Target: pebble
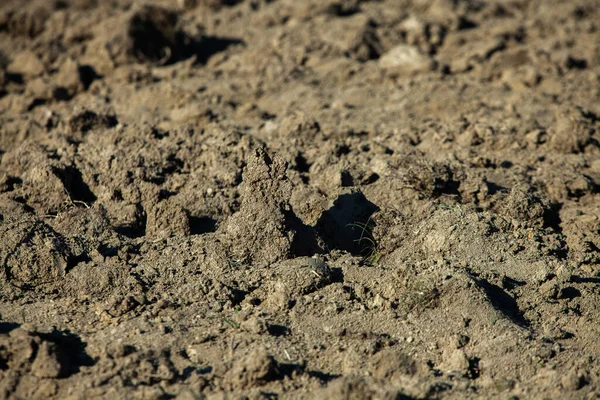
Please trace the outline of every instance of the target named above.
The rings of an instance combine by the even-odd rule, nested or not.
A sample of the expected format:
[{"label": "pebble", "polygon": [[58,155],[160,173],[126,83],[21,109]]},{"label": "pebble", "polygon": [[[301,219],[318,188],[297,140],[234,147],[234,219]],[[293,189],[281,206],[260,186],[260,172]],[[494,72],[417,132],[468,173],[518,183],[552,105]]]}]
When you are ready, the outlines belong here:
[{"label": "pebble", "polygon": [[431,58],[421,53],[417,47],[408,45],[400,45],[393,48],[381,56],[379,63],[380,67],[391,72],[410,74],[412,73],[428,71],[432,69],[434,64]]}]

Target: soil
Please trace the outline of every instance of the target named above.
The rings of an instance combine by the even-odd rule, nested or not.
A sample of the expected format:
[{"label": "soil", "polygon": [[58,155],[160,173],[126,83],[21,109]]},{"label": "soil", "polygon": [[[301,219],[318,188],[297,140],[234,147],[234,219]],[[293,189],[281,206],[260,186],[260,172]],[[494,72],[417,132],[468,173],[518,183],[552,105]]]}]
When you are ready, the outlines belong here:
[{"label": "soil", "polygon": [[368,399],[599,398],[600,392],[600,8],[597,0],[304,0],[168,0],[149,2],[130,0],[2,0],[0,7],[0,399],[261,399],[284,398]]}]

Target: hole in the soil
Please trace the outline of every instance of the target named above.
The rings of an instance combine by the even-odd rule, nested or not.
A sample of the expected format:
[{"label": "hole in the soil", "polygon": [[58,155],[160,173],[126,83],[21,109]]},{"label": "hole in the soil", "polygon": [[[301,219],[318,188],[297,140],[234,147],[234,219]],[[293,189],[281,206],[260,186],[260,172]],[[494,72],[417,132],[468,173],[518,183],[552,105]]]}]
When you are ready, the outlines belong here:
[{"label": "hole in the soil", "polygon": [[294,160],[295,164],[295,167],[298,172],[304,173],[308,173],[310,168],[310,165],[307,160],[300,151],[295,158]]},{"label": "hole in the soil", "polygon": [[145,236],[146,232],[147,216],[140,204],[136,204],[135,221],[127,224],[114,227],[115,232],[131,239],[139,238]]},{"label": "hole in the soil", "polygon": [[523,286],[527,283],[525,282],[516,280],[507,276],[504,276],[502,280],[502,287],[507,290],[513,290],[518,287]]},{"label": "hole in the soil", "polygon": [[156,127],[152,127],[150,134],[156,139],[162,139],[166,137],[169,137],[170,133],[169,131],[164,131]]},{"label": "hole in the soil", "polygon": [[64,0],[57,0],[54,2],[54,6],[55,10],[61,10],[69,8],[69,2],[68,2]]},{"label": "hole in the soil", "polygon": [[145,229],[139,228],[140,227],[128,226],[119,226],[114,228],[114,231],[119,234],[128,238],[133,239],[145,236]]},{"label": "hole in the soil", "polygon": [[94,68],[88,65],[80,65],[78,69],[79,78],[86,91],[93,81],[99,78],[99,76],[96,72]]},{"label": "hole in the soil", "polygon": [[203,64],[213,55],[223,51],[233,45],[244,44],[244,41],[236,38],[225,38],[213,36],[206,36],[198,40],[191,41],[191,42],[187,49],[190,54],[188,57],[192,55],[196,56],[199,63]]},{"label": "hole in the soil", "polygon": [[466,30],[475,28],[479,25],[477,23],[463,16],[462,16],[460,17],[459,17],[457,29],[460,30]]},{"label": "hole in the soil", "polygon": [[340,144],[342,145],[336,145],[335,149],[335,153],[336,157],[341,157],[342,155],[346,155],[350,153],[351,150],[349,146],[344,144]]},{"label": "hole in the soil", "polygon": [[115,189],[112,194],[111,199],[113,201],[123,201],[124,199],[122,193],[120,189]]},{"label": "hole in the soil", "polygon": [[271,336],[279,337],[280,336],[285,336],[289,334],[289,330],[286,326],[274,324],[273,325],[269,324],[267,328],[268,331]]},{"label": "hole in the soil", "polygon": [[481,358],[475,357],[468,359],[468,365],[469,363],[467,376],[471,379],[475,379],[479,377],[480,375],[480,369],[479,365],[480,359]]},{"label": "hole in the soil", "polygon": [[76,256],[71,257],[67,260],[67,264],[65,269],[65,273],[67,273],[80,263],[83,262],[87,262],[91,261],[91,259],[87,254],[83,253],[83,254]]},{"label": "hole in the soil", "polygon": [[167,164],[164,168],[157,172],[157,174],[148,178],[149,182],[159,185],[163,184],[166,180],[167,176],[171,175],[177,171],[181,170],[184,166],[184,162],[178,158],[173,155],[169,155],[166,160]]},{"label": "hole in the soil", "polygon": [[146,5],[134,14],[130,20],[127,31],[128,36],[131,41],[132,52],[142,61],[159,61],[168,56],[165,49],[171,49],[174,45],[172,37],[172,31],[177,22],[178,16],[176,12],[161,7]]},{"label": "hole in the soil", "polygon": [[74,132],[78,132],[85,133],[92,129],[107,128],[112,128],[118,124],[118,120],[114,115],[106,114],[98,114],[90,110],[86,110],[72,117],[69,121],[69,127]]},{"label": "hole in the soil", "polygon": [[118,253],[118,247],[111,246],[104,244],[100,244],[97,249],[100,254],[104,257],[113,257],[117,255]]},{"label": "hole in the soil", "polygon": [[57,100],[60,101],[67,101],[71,99],[71,96],[66,88],[62,87],[57,87],[53,89],[52,93],[52,97]]},{"label": "hole in the soil", "polygon": [[588,64],[586,59],[580,59],[569,56],[566,62],[566,67],[569,69],[583,69],[587,68]]},{"label": "hole in the soil", "polygon": [[218,221],[212,218],[205,216],[189,216],[190,231],[192,235],[197,235],[214,232],[216,231],[218,225]]},{"label": "hole in the soil", "polygon": [[380,176],[376,173],[371,173],[364,179],[362,183],[365,185],[368,185],[374,183],[379,180]]},{"label": "hole in the soil", "polygon": [[352,176],[349,171],[345,170],[341,170],[341,186],[344,187],[350,187],[354,186],[354,180]]},{"label": "hole in the soil", "polygon": [[488,181],[484,181],[487,187],[489,195],[493,195],[499,192],[508,192],[508,189],[493,182]]},{"label": "hole in the soil", "polygon": [[575,275],[571,277],[570,282],[577,283],[593,283],[597,284],[600,283],[600,277],[587,277],[575,276]]},{"label": "hole in the soil", "polygon": [[322,372],[320,371],[306,371],[309,376],[315,378],[319,380],[323,383],[327,383],[332,381],[338,378],[342,375]]},{"label": "hole in the soil", "polygon": [[246,297],[249,293],[249,292],[236,288],[230,287],[228,286],[231,296],[231,298],[230,298],[232,306],[236,306],[243,302]]},{"label": "hole in the soil", "polygon": [[[201,375],[203,374],[207,374],[212,373],[213,369],[211,366],[201,367],[203,368],[198,368],[191,366],[187,366],[189,367],[184,368],[182,372],[181,377],[184,380],[190,377],[194,373]],[[190,358],[186,353],[185,357],[188,359]]]},{"label": "hole in the soil", "polygon": [[548,227],[553,229],[556,233],[562,233],[561,220],[560,216],[560,212],[563,206],[563,203],[554,203],[544,210],[542,218],[544,223],[543,224],[544,228]]},{"label": "hole in the soil", "polygon": [[164,200],[174,196],[178,193],[177,192],[171,191],[165,189],[161,189],[159,192],[158,197],[159,201],[162,200]]},{"label": "hole in the soil", "polygon": [[262,302],[263,301],[259,298],[257,297],[253,297],[249,299],[249,304],[251,304],[253,306],[257,306],[261,304]]},{"label": "hole in the soil", "polygon": [[18,185],[22,184],[22,179],[18,177],[8,176],[10,177],[7,177],[4,183],[4,187],[3,191],[6,192],[14,191],[15,190],[15,186]]},{"label": "hole in the soil", "polygon": [[371,220],[371,216],[380,209],[376,205],[372,203],[360,192],[355,192],[341,195],[337,198],[331,208],[323,212],[315,227],[325,242],[329,250],[337,249],[347,251],[354,255],[365,256],[367,252],[371,252],[376,250],[376,244],[371,235],[374,224]]}]

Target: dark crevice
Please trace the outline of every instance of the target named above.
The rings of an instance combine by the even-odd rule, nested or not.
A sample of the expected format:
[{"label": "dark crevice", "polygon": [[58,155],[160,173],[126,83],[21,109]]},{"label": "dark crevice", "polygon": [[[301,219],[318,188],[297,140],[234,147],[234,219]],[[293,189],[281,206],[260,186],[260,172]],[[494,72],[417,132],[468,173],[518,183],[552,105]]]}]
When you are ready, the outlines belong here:
[{"label": "dark crevice", "polygon": [[365,248],[375,243],[369,243],[367,239],[374,226],[374,222],[370,218],[379,208],[368,200],[361,192],[354,192],[352,193],[344,194],[338,197],[331,208],[323,212],[316,225],[315,228],[323,239],[329,251],[335,249],[347,251],[353,255],[364,256]]},{"label": "dark crevice", "polygon": [[63,169],[56,169],[55,172],[63,184],[70,198],[75,202],[82,202],[87,204],[91,204],[95,202],[97,198],[84,181],[81,173],[77,168],[70,166]]},{"label": "dark crevice", "polygon": [[65,270],[65,274],[72,270],[75,267],[80,263],[85,262],[89,262],[93,260],[86,254],[84,253],[79,255],[70,257],[68,258],[67,263]]},{"label": "dark crevice", "polygon": [[543,226],[544,228],[548,227],[552,229],[558,233],[562,233],[561,220],[560,216],[560,212],[563,206],[563,203],[553,203],[548,207],[544,210],[542,218],[544,222]]},{"label": "dark crevice", "polygon": [[479,366],[480,358],[476,357],[473,357],[468,359],[468,369],[467,376],[471,379],[477,379],[480,375],[480,368]]},{"label": "dark crevice", "polygon": [[286,230],[295,232],[293,240],[291,244],[291,253],[295,256],[311,256],[318,253],[322,253],[323,249],[319,245],[316,232],[314,228],[303,223],[295,214],[292,210],[282,210],[285,220]]},{"label": "dark crevice", "polygon": [[189,216],[190,233],[193,235],[199,235],[207,233],[216,232],[218,225],[218,221],[212,218],[205,216],[197,217],[199,216]]},{"label": "dark crevice", "polygon": [[294,160],[295,164],[295,168],[298,172],[303,173],[308,173],[310,168],[311,164],[307,162],[307,160],[303,155],[303,154],[299,152],[295,158]]},{"label": "dark crevice", "polygon": [[94,68],[88,65],[80,65],[78,69],[79,78],[85,90],[87,90],[93,81],[101,77],[96,73]]},{"label": "dark crevice", "polygon": [[286,326],[274,324],[269,324],[267,328],[268,331],[271,336],[279,337],[281,336],[285,336],[289,335],[290,330]]},{"label": "dark crevice", "polygon": [[560,299],[567,299],[571,300],[578,297],[581,297],[581,292],[577,289],[575,287],[569,286],[570,287],[565,287],[561,289],[558,297]]},{"label": "dark crevice", "polygon": [[131,239],[139,238],[145,236],[146,232],[147,215],[140,204],[136,204],[137,211],[136,209],[137,214],[134,222],[127,224],[121,225],[114,227],[114,231],[121,235]]},{"label": "dark crevice", "polygon": [[31,111],[36,108],[36,107],[41,106],[46,104],[47,100],[42,98],[34,98],[27,108],[27,111]]}]

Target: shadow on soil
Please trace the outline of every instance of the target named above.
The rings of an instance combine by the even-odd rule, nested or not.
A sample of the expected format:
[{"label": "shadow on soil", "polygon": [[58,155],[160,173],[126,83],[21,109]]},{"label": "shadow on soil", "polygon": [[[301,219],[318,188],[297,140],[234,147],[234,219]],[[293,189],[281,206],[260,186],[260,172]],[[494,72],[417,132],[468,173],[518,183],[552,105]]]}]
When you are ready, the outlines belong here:
[{"label": "shadow on soil", "polygon": [[473,277],[474,282],[483,290],[494,308],[500,312],[514,323],[524,328],[528,328],[530,326],[530,322],[524,317],[515,299],[505,291],[501,287],[491,283],[484,279]]},{"label": "shadow on soil", "polygon": [[370,220],[372,216],[380,208],[371,202],[361,192],[355,192],[341,195],[336,199],[332,207],[324,212],[317,222],[316,229],[323,239],[329,251],[336,249],[346,251],[354,255],[360,256],[364,256],[365,246],[364,239],[366,234],[371,232],[374,226],[374,222]]}]

